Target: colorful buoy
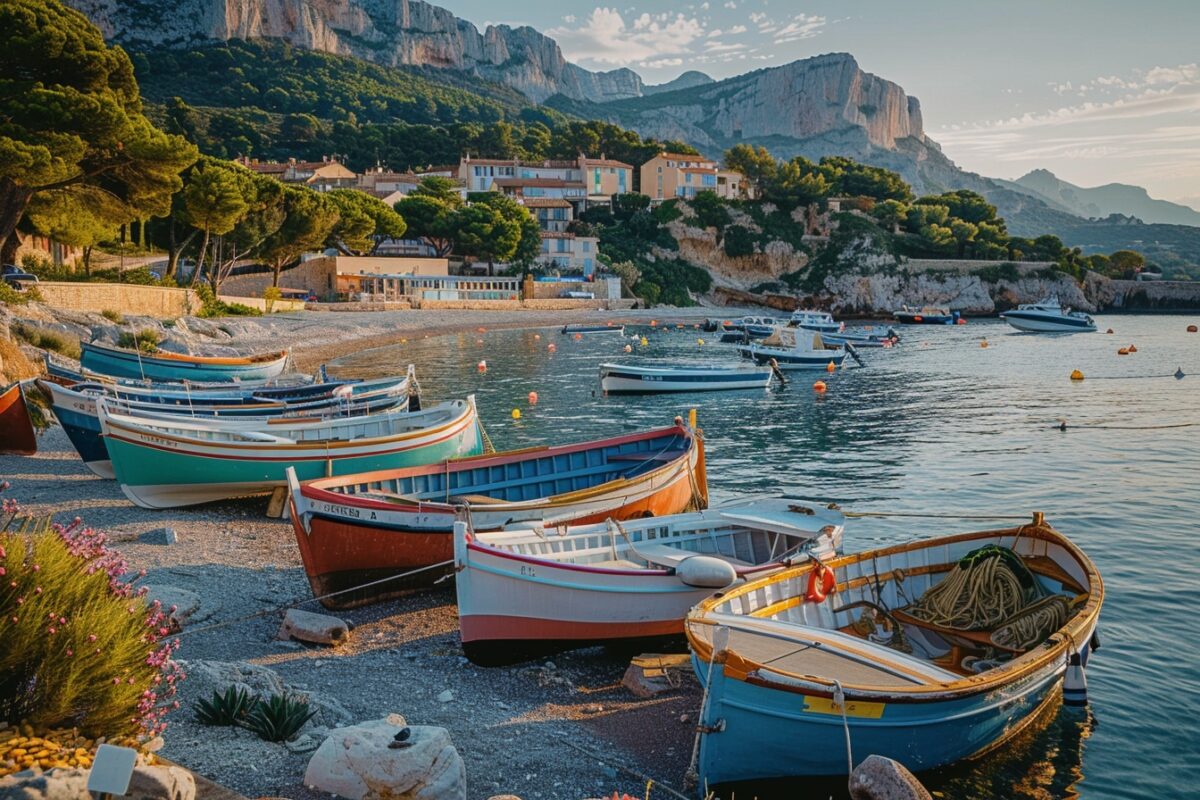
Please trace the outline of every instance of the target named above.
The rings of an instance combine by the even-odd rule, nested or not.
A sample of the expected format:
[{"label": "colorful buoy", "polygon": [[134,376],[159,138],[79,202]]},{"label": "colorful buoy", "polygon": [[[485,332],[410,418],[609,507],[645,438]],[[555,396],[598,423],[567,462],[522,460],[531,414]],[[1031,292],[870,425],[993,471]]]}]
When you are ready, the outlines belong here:
[{"label": "colorful buoy", "polygon": [[648,345],[648,340],[645,336],[640,339],[640,343],[643,347]]},{"label": "colorful buoy", "polygon": [[633,352],[632,351],[632,346],[628,344],[627,343],[624,347],[624,352],[629,353]]},{"label": "colorful buoy", "polygon": [[650,322],[650,326],[652,327],[656,327],[657,325],[657,321],[655,320],[651,320]]},{"label": "colorful buoy", "polygon": [[521,411],[517,408],[513,408],[511,414],[512,418],[515,420],[519,420],[521,417]]},{"label": "colorful buoy", "polygon": [[528,401],[530,405],[536,405],[538,401],[538,394],[535,390],[528,393]]},{"label": "colorful buoy", "polygon": [[698,346],[702,346],[705,344],[705,340],[702,338],[698,338],[697,340],[697,344]]},{"label": "colorful buoy", "polygon": [[1085,376],[1080,370],[1077,369],[1072,371],[1069,378],[1073,381],[1080,381],[1084,380]]},{"label": "colorful buoy", "polygon": [[575,333],[573,338],[577,341],[579,341],[583,338],[581,333]]},{"label": "colorful buoy", "polygon": [[536,333],[535,332],[534,338],[535,340],[539,340],[541,339],[541,335]]},{"label": "colorful buoy", "polygon": [[1106,330],[1106,334],[1113,334],[1114,332],[1114,330],[1110,328]]},{"label": "colorful buoy", "polygon": [[479,327],[478,326],[477,331],[481,333],[486,332],[486,328],[484,327]]},{"label": "colorful buoy", "polygon": [[960,317],[956,320],[955,324],[958,325],[966,325],[967,323],[966,319],[961,317]]},{"label": "colorful buoy", "polygon": [[554,343],[550,343],[547,348],[549,352],[555,352],[557,348],[555,344]]},{"label": "colorful buoy", "polygon": [[1186,330],[1190,333],[1195,333],[1199,331],[1197,325],[1188,325]]},{"label": "colorful buoy", "polygon": [[985,337],[980,343],[980,347],[982,348],[986,348],[990,345],[989,344]]},{"label": "colorful buoy", "polygon": [[836,369],[834,361],[831,361],[827,364],[826,371],[832,374]]},{"label": "colorful buoy", "polygon": [[477,369],[479,373],[485,373],[487,370],[487,365],[486,360],[481,360],[477,365]]},{"label": "colorful buoy", "polygon": [[1120,348],[1117,352],[1118,355],[1127,355],[1130,353],[1129,352],[1128,348]]},{"label": "colorful buoy", "polygon": [[813,389],[818,393],[824,393],[827,388],[826,382],[819,380],[813,384]]},{"label": "colorful buoy", "polygon": [[1136,346],[1131,344],[1128,348],[1129,353],[1135,353],[1138,351],[1137,350]]}]

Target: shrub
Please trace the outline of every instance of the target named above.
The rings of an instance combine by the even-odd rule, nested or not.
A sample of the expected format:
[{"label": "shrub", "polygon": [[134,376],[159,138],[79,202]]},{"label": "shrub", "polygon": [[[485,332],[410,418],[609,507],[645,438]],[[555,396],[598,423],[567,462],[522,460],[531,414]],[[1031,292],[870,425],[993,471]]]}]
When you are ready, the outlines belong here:
[{"label": "shrub", "polygon": [[724,201],[713,191],[705,190],[697,193],[690,202],[691,209],[700,227],[715,227],[720,231],[730,224],[731,219]]},{"label": "shrub", "polygon": [[157,331],[149,328],[144,328],[135,333],[127,332],[122,332],[117,341],[117,345],[124,348],[137,350],[148,353],[156,352],[161,339]]},{"label": "shrub", "polygon": [[683,216],[683,212],[678,206],[678,201],[673,199],[664,201],[654,208],[651,213],[657,222],[664,225],[677,220]]},{"label": "shrub", "polygon": [[1006,262],[1001,264],[988,266],[974,271],[981,281],[994,284],[1003,281],[1014,282],[1020,279],[1021,276],[1018,268],[1014,263]]},{"label": "shrub", "polygon": [[5,579],[0,585],[0,717],[10,722],[25,720],[37,730],[77,726],[85,736],[120,740],[150,738],[165,729],[165,713],[179,704],[171,699],[182,676],[171,656],[178,642],[165,642],[167,617],[157,602],[147,605],[143,589],[135,589],[121,555],[107,548],[105,534],[83,526],[78,518],[67,527],[25,518],[14,500],[5,500],[0,521],[0,568]]},{"label": "shrub", "polygon": [[243,724],[258,702],[246,689],[230,685],[223,694],[214,690],[212,698],[208,700],[201,698],[193,705],[197,721],[204,725],[215,726],[230,726]]},{"label": "shrub", "polygon": [[201,283],[195,288],[202,304],[198,316],[208,318],[222,316],[261,316],[262,312],[239,303],[227,303],[218,299],[210,285]]},{"label": "shrub", "polygon": [[125,320],[121,312],[110,309],[105,309],[100,312],[102,316],[115,324],[119,325],[124,324]]},{"label": "shrub", "polygon": [[25,355],[16,342],[8,336],[0,333],[0,384],[35,377],[40,374],[41,369]]},{"label": "shrub", "polygon": [[272,312],[273,306],[276,301],[282,298],[282,292],[277,286],[266,287],[263,291],[263,298],[265,307],[265,311],[268,315]]},{"label": "shrub", "polygon": [[755,235],[747,228],[740,225],[732,225],[726,229],[723,244],[724,253],[730,257],[740,257],[752,255],[755,251]]},{"label": "shrub", "polygon": [[0,280],[0,304],[11,305],[25,305],[32,299],[28,291],[19,291],[8,284],[7,282]]},{"label": "shrub", "polygon": [[281,742],[292,738],[316,713],[316,709],[310,709],[307,700],[285,695],[276,694],[264,700],[259,700],[249,713],[244,726],[266,741]]},{"label": "shrub", "polygon": [[11,334],[33,346],[61,354],[71,358],[78,359],[80,355],[80,349],[78,341],[59,331],[41,327],[22,322],[13,322],[10,327]]}]

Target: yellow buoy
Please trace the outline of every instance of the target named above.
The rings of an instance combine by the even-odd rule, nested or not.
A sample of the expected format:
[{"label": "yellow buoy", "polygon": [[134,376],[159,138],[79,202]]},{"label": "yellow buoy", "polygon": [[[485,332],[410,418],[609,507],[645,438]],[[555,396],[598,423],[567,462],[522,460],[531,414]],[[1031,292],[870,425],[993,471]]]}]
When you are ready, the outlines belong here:
[{"label": "yellow buoy", "polygon": [[643,347],[648,345],[648,340],[645,336],[640,339],[640,343]]},{"label": "yellow buoy", "polygon": [[697,341],[698,346],[702,346],[705,344],[705,340],[702,338],[698,338]]},{"label": "yellow buoy", "polygon": [[1069,378],[1073,381],[1080,381],[1084,380],[1084,374],[1079,370],[1077,369],[1072,371]]},{"label": "yellow buoy", "polygon": [[511,414],[512,418],[515,420],[519,420],[521,417],[521,411],[517,408],[513,408]]},{"label": "yellow buoy", "polygon": [[827,372],[832,373],[835,371],[836,367],[834,362],[830,361],[827,366],[826,369]]},{"label": "yellow buoy", "polygon": [[813,389],[818,393],[824,393],[827,388],[825,381],[817,380],[813,385]]}]

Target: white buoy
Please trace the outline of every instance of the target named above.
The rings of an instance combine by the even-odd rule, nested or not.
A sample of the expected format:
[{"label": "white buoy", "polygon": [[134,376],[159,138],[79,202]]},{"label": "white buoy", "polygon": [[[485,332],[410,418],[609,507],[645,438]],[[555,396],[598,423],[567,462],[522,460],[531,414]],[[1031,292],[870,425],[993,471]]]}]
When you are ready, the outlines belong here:
[{"label": "white buoy", "polygon": [[1086,677],[1081,658],[1078,652],[1074,652],[1070,656],[1063,683],[1063,704],[1067,706],[1082,707],[1087,705],[1087,686]]}]

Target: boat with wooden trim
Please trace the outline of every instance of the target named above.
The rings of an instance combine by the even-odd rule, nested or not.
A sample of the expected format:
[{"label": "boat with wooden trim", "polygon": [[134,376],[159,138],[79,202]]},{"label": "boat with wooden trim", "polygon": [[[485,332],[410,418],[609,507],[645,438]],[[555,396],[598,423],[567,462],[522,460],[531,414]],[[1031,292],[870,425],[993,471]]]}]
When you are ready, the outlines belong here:
[{"label": "boat with wooden trim", "polygon": [[252,392],[281,399],[296,399],[329,391],[331,387],[356,381],[353,379],[329,379],[324,374],[324,365],[320,371],[320,377],[299,373],[286,373],[269,379],[222,381],[154,381],[138,378],[116,377],[85,369],[73,367],[58,360],[46,352],[43,356],[47,379],[62,385],[72,385],[78,383],[102,383],[124,393],[141,393],[153,397],[163,393],[180,395],[185,399],[198,392],[210,394],[224,393],[238,398]]},{"label": "boat with wooden trim", "polygon": [[605,394],[634,394],[752,389],[766,389],[770,385],[774,372],[772,368],[740,364],[725,365],[715,364],[670,364],[650,365],[606,363],[600,365],[600,385]]},{"label": "boat with wooden trim", "polygon": [[592,324],[568,324],[563,326],[561,333],[565,335],[569,335],[578,334],[582,335],[603,334],[613,334],[624,335],[625,329],[623,325],[616,325],[609,323],[604,325]]},{"label": "boat with wooden trim", "polygon": [[23,385],[18,381],[0,390],[0,454],[31,455],[37,453],[37,439],[24,394]]},{"label": "boat with wooden trim", "polygon": [[137,505],[148,508],[171,508],[267,492],[286,485],[288,468],[304,479],[421,465],[482,453],[482,440],[473,396],[466,400],[449,401],[418,412],[391,411],[364,416],[332,419],[294,418],[249,420],[183,418],[175,419],[151,419],[114,413],[106,399],[97,399],[97,409],[112,468],[124,494]]},{"label": "boat with wooden trim", "polygon": [[723,333],[719,340],[723,342],[744,342],[769,336],[775,328],[788,325],[788,320],[767,316],[745,316],[735,320],[727,321],[722,324]]},{"label": "boat with wooden trim", "polygon": [[893,317],[901,324],[952,325],[958,323],[962,318],[960,312],[951,310],[946,307],[927,305],[919,309],[913,309],[906,305],[893,312]]},{"label": "boat with wooden trim", "polygon": [[817,310],[798,309],[792,313],[787,325],[793,327],[816,331],[825,334],[831,334],[841,332],[845,326],[834,319],[831,313]]},{"label": "boat with wooden trim", "polygon": [[856,348],[890,348],[900,342],[900,335],[890,327],[863,326],[857,327],[844,328],[842,332],[834,333],[822,333],[822,340],[827,344],[844,346],[848,344]]},{"label": "boat with wooden trim", "polygon": [[458,613],[464,653],[474,662],[485,665],[512,663],[558,650],[610,641],[623,641],[682,635],[683,621],[691,607],[715,592],[807,560],[811,554],[824,560],[839,554],[845,519],[841,512],[782,497],[732,503],[702,511],[621,522],[611,519],[595,524],[550,528],[541,526],[493,532],[474,532],[464,520],[455,525],[455,564]]},{"label": "boat with wooden trim", "polygon": [[789,777],[846,774],[845,724],[854,754],[888,756],[914,771],[928,770],[988,752],[1021,730],[1058,694],[1070,667],[1071,679],[1079,678],[1097,641],[1094,637],[1104,596],[1102,577],[1083,551],[1036,514],[1029,525],[920,540],[801,566],[732,589],[699,604],[688,616],[686,627],[696,673],[708,689],[700,721],[699,772],[703,785]]},{"label": "boat with wooden trim", "polygon": [[[292,521],[306,573],[315,596],[346,592],[321,601],[329,608],[346,608],[381,600],[431,584],[449,571],[453,552],[453,527],[458,511],[468,513],[475,531],[488,531],[539,523],[586,523],[672,514],[708,506],[702,435],[677,420],[672,426],[593,441],[510,451],[424,466],[313,480],[302,484],[290,475]],[[398,581],[396,575],[445,562],[444,566]],[[359,591],[345,591],[373,581],[384,581]]]},{"label": "boat with wooden trim", "polygon": [[175,353],[161,350],[148,353],[92,342],[81,342],[80,367],[114,377],[141,379],[155,381],[224,381],[266,379],[277,377],[284,372],[288,359],[288,351],[283,351],[245,356],[205,356]]},{"label": "boat with wooden trim", "polygon": [[102,437],[97,398],[107,398],[113,412],[151,420],[167,420],[191,417],[211,419],[221,418],[254,419],[307,417],[323,419],[356,416],[385,411],[408,411],[415,396],[415,378],[411,365],[406,376],[348,383],[325,384],[327,388],[323,395],[287,401],[256,395],[254,389],[245,389],[240,392],[134,393],[106,384],[84,383],[64,386],[45,379],[38,383],[51,399],[51,410],[88,469],[99,477],[112,479],[114,475],[107,449]]},{"label": "boat with wooden trim", "polygon": [[827,369],[830,363],[839,368],[848,353],[845,347],[827,344],[820,333],[804,328],[776,328],[771,335],[761,341],[738,346],[741,356],[761,365],[771,363],[773,359],[780,370],[814,370]]}]

